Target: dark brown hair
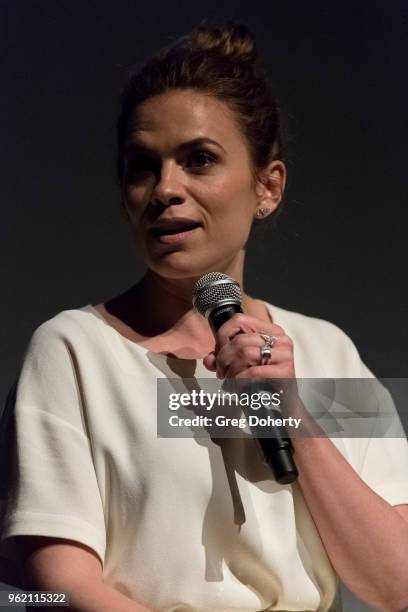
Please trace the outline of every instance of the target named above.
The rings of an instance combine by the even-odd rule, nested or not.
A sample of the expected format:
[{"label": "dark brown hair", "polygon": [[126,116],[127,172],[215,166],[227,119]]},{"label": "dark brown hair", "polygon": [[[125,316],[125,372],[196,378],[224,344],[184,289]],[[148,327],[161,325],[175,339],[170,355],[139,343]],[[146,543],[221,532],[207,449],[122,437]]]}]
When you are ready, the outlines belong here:
[{"label": "dark brown hair", "polygon": [[254,36],[247,26],[229,21],[223,26],[210,26],[208,20],[204,20],[187,35],[181,37],[170,46],[163,48],[140,68],[131,74],[120,98],[121,109],[117,124],[117,141],[118,145],[117,168],[117,178],[122,182],[124,170],[123,163],[123,151],[130,117],[135,108],[149,98],[167,91],[177,89],[193,89],[214,97],[226,103],[233,112],[246,139],[252,165],[253,178],[274,159],[283,159],[283,142],[280,110],[269,81],[258,60],[256,42]]}]

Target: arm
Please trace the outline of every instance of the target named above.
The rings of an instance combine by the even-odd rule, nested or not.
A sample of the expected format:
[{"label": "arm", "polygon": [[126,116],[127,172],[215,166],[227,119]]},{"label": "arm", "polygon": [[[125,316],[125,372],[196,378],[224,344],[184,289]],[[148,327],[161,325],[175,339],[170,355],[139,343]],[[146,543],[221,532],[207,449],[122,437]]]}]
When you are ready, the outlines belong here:
[{"label": "arm", "polygon": [[299,483],[328,555],[337,573],[350,590],[368,604],[380,609],[396,611],[405,609],[408,605],[408,506],[393,507],[371,489],[359,476],[328,438],[300,438],[292,438],[299,475]]},{"label": "arm", "polygon": [[66,592],[69,598],[70,606],[37,607],[40,612],[59,610],[72,610],[76,612],[139,612],[149,612],[146,608],[103,582],[101,561],[94,551],[87,546],[71,540],[38,536],[17,536],[16,544],[25,590],[46,590],[58,592]]},{"label": "arm", "polygon": [[[401,505],[398,510],[390,504],[367,485],[337,449],[329,438],[316,438],[316,424],[300,402],[294,405],[290,401],[290,416],[301,418],[304,431],[309,437],[294,437],[295,459],[300,474],[299,483],[330,560],[337,573],[351,591],[368,604],[380,609],[396,612],[408,607],[408,526],[406,505]],[[239,313],[223,324],[218,333],[218,347],[204,359],[204,364],[209,370],[216,371],[219,378],[277,379],[296,379],[293,354],[293,342],[278,325],[268,325],[250,316]],[[274,335],[276,340],[269,365],[260,365],[260,349],[263,344],[259,329]]]}]

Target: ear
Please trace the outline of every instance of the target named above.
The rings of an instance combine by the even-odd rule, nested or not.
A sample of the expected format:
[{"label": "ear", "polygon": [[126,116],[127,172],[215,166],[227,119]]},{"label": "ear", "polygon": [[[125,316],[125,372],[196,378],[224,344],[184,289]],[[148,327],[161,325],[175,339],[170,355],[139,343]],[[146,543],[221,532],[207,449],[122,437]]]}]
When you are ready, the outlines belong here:
[{"label": "ear", "polygon": [[272,212],[276,210],[282,198],[284,192],[286,181],[286,168],[284,163],[280,160],[273,160],[262,172],[257,182],[256,191],[258,197],[257,208],[268,208]]}]

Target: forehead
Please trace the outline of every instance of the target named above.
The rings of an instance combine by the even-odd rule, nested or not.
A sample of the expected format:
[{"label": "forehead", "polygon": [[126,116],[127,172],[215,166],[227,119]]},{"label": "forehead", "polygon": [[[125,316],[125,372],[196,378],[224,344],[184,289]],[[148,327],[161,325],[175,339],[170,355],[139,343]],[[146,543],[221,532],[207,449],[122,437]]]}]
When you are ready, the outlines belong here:
[{"label": "forehead", "polygon": [[128,141],[141,140],[145,142],[160,140],[175,142],[201,137],[209,137],[219,142],[224,146],[237,146],[239,140],[241,147],[244,143],[242,135],[233,112],[226,103],[206,94],[188,90],[167,92],[149,99],[140,105],[133,113],[129,122]]}]

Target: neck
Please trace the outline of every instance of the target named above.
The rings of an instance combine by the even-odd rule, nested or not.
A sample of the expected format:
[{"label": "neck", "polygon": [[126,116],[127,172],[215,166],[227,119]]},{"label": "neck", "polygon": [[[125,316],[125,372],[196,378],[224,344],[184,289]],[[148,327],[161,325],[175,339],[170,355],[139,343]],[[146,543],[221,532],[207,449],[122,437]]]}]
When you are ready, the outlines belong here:
[{"label": "neck", "polygon": [[[195,310],[192,304],[192,291],[195,283],[200,276],[178,279],[171,279],[159,276],[149,269],[140,281],[123,294],[111,301],[110,306],[111,312],[115,312],[132,327],[139,330],[142,334],[149,337],[170,332],[176,333],[194,338],[207,338],[212,341],[212,333],[207,320]],[[221,271],[240,283],[243,294],[242,301],[242,309],[249,312],[252,299],[243,292],[243,262],[242,261]]]}]

